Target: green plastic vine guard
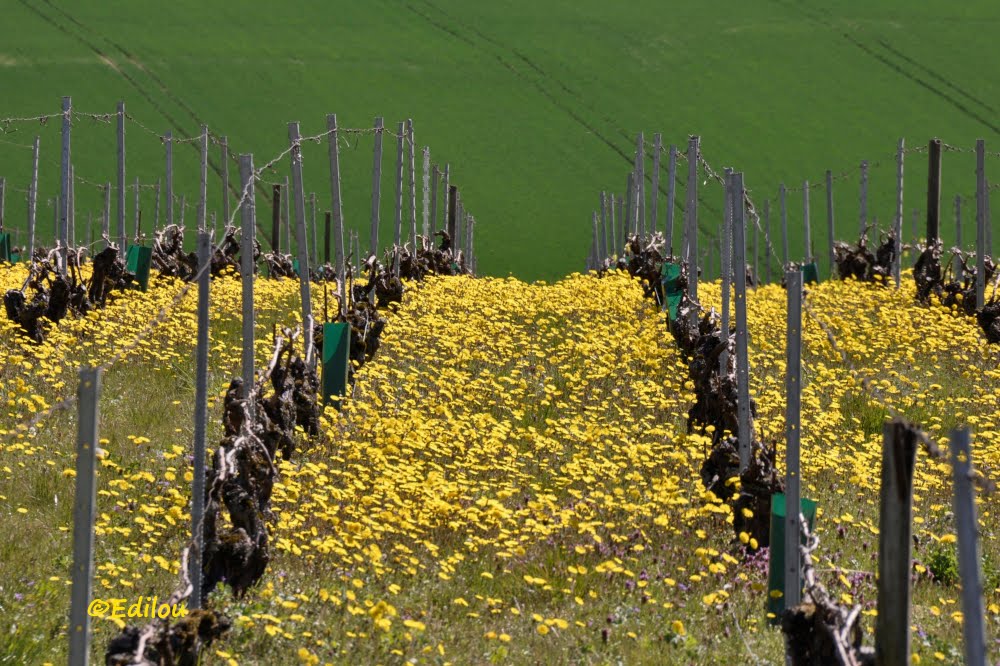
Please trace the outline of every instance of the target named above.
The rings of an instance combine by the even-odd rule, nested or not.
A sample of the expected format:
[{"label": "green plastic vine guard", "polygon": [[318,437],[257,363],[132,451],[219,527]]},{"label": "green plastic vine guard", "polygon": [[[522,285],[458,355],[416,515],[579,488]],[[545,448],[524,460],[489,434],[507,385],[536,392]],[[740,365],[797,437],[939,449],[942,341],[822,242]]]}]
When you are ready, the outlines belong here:
[{"label": "green plastic vine guard", "polygon": [[13,263],[15,261],[12,257],[11,237],[10,234],[5,232],[6,233],[0,233],[0,261]]},{"label": "green plastic vine guard", "polygon": [[[770,521],[770,535],[768,593],[767,611],[772,624],[777,624],[785,608],[785,601],[783,597],[785,586],[785,536],[786,498],[783,493],[772,494]],[[806,498],[800,498],[800,513],[805,516],[811,533],[815,522],[817,502]],[[783,594],[771,596],[773,591],[781,592]]]},{"label": "green plastic vine guard", "polygon": [[683,292],[683,290],[680,285],[680,278],[681,270],[679,265],[667,262],[663,264],[661,271],[662,279],[662,283],[664,287],[664,296],[666,300],[670,320],[676,319]]},{"label": "green plastic vine guard", "polygon": [[811,262],[803,265],[802,268],[804,284],[817,283],[819,282],[818,269],[815,262]]},{"label": "green plastic vine guard", "polygon": [[331,404],[339,410],[341,405],[339,398],[345,396],[347,391],[350,337],[350,325],[344,322],[328,323],[323,323],[322,368],[322,399],[324,405]]},{"label": "green plastic vine guard", "polygon": [[127,270],[135,275],[140,288],[143,292],[147,291],[149,279],[151,261],[152,249],[144,246],[130,245],[126,254],[126,262]]}]

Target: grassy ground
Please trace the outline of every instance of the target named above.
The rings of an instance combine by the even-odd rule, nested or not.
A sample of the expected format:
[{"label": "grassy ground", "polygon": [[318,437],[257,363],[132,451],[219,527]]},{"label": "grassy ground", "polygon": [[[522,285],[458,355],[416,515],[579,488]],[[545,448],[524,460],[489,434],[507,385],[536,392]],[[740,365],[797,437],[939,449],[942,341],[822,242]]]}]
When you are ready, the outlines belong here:
[{"label": "grassy ground", "polygon": [[[262,584],[240,601],[218,589],[211,602],[237,620],[234,632],[210,652],[208,663],[678,663],[780,663],[782,639],[765,618],[766,558],[747,558],[730,525],[731,510],[703,491],[697,474],[706,449],[705,438],[685,432],[685,416],[692,399],[683,363],[657,314],[628,279],[573,276],[555,285],[529,285],[513,280],[436,279],[412,291],[390,321],[378,359],[361,371],[356,397],[341,414],[327,412],[324,441],[310,443],[283,471],[274,495],[273,558]],[[806,495],[819,501],[820,577],[842,602],[863,604],[869,638],[873,624],[878,518],[875,501],[884,404],[919,419],[936,439],[958,421],[973,424],[976,462],[996,477],[1000,459],[993,381],[1000,369],[970,320],[913,305],[909,284],[899,293],[862,285],[827,283],[809,290],[810,317],[804,327],[803,468]],[[167,595],[176,583],[177,557],[187,520],[185,472],[191,435],[190,295],[143,347],[109,372],[102,398],[104,449],[99,488],[95,596]],[[2,568],[11,572],[0,593],[0,663],[56,663],[65,657],[71,503],[74,418],[62,411],[30,437],[3,435],[0,511],[14,538],[0,549]],[[948,575],[951,527],[949,468],[919,455],[915,496],[913,650],[924,663],[961,663],[961,629],[956,581],[933,582],[927,572]],[[56,346],[32,349],[5,330],[3,343],[16,350],[2,370],[9,412],[0,421],[5,430],[32,412],[18,401],[36,394],[47,403],[73,389],[73,366],[107,350],[69,344],[76,334],[68,321]],[[784,291],[766,286],[749,298],[754,392],[762,432],[769,440],[784,431],[782,399]],[[238,366],[238,284],[220,279],[214,285],[212,392],[220,391]],[[980,506],[990,636],[1000,630],[1000,561],[996,517],[987,499]],[[133,295],[88,323],[90,329],[128,340],[118,323],[147,316],[179,288],[165,284],[144,298]],[[295,302],[294,284],[260,281],[259,353],[264,358],[270,321],[284,322]],[[866,395],[829,345],[818,321],[830,326],[857,369],[871,368],[879,393]],[[94,660],[117,628],[111,620],[94,620]],[[718,287],[708,284],[701,293],[707,304],[718,304]],[[221,405],[209,408],[216,439]],[[26,361],[37,366],[30,379],[19,370]],[[22,279],[8,272],[3,285]]]},{"label": "grassy ground", "polygon": [[[343,127],[365,127],[382,114],[391,130],[404,117],[414,118],[418,145],[431,145],[434,161],[448,162],[468,208],[477,216],[481,269],[488,274],[551,279],[581,267],[589,245],[589,220],[601,189],[622,194],[638,131],[663,133],[665,142],[683,146],[688,134],[700,134],[710,164],[741,169],[757,203],[777,196],[778,183],[821,182],[825,169],[854,171],[862,158],[872,161],[870,214],[887,223],[894,211],[895,170],[890,157],[901,135],[914,147],[937,135],[952,144],[969,147],[978,136],[995,142],[1000,89],[982,63],[997,59],[989,29],[1000,17],[991,2],[867,3],[716,2],[681,8],[655,1],[613,5],[597,1],[499,4],[425,0],[357,5],[304,0],[282,10],[267,2],[204,3],[186,0],[142,8],[126,1],[19,0],[6,8],[0,32],[0,85],[9,92],[0,117],[58,112],[60,96],[70,94],[81,111],[112,112],[117,99],[126,99],[129,112],[154,131],[193,135],[202,123],[229,137],[234,152],[253,152],[260,163],[287,146],[286,121],[300,120],[305,134],[323,131],[325,113],[336,112]],[[0,136],[0,174],[25,189],[31,153],[3,141],[23,145],[42,133],[42,204],[57,192],[58,122],[46,126],[12,125],[17,134]],[[73,156],[78,174],[97,184],[115,180],[114,126],[84,119],[75,127]],[[344,146],[345,215],[349,227],[366,234],[370,217],[371,137]],[[162,175],[162,146],[156,137],[128,125],[128,172],[149,184]],[[974,192],[974,159],[951,153],[945,158],[945,211],[955,195]],[[853,235],[859,225],[856,171],[835,188],[839,238]],[[329,207],[326,147],[310,145],[305,150],[306,191],[318,191],[321,211]],[[176,147],[177,192],[194,205],[198,156],[192,144]],[[906,212],[925,208],[926,157],[914,154],[907,162]],[[705,234],[714,234],[722,201],[721,189],[709,184],[700,196]],[[382,220],[392,220],[395,142],[385,144]],[[81,184],[76,192],[80,224],[103,204],[96,188]],[[793,257],[801,253],[801,196],[788,198]],[[6,203],[13,224],[23,226],[24,205],[16,195]],[[814,237],[823,215],[823,195],[813,195]],[[210,208],[221,210],[218,180],[212,177]],[[151,192],[143,191],[144,222],[152,217]],[[283,161],[272,180],[281,180],[289,168]]]}]

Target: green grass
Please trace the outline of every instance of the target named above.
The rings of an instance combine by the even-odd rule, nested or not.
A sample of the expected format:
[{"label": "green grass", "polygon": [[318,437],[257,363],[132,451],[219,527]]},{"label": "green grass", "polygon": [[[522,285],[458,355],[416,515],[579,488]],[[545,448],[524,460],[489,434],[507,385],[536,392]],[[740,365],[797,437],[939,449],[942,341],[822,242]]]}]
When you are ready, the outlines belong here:
[{"label": "green grass", "polygon": [[[663,132],[665,142],[683,147],[690,132],[701,135],[704,155],[717,171],[728,165],[742,170],[760,211],[765,197],[776,198],[778,182],[821,184],[825,169],[855,171],[836,186],[837,236],[846,239],[858,230],[858,162],[871,160],[869,212],[885,225],[894,213],[895,169],[891,156],[901,135],[914,147],[937,135],[953,145],[970,146],[980,136],[995,146],[1000,89],[988,66],[1000,53],[991,33],[1000,11],[992,2],[865,3],[713,2],[683,7],[657,2],[466,3],[444,0],[351,4],[304,0],[286,8],[263,2],[202,3],[192,0],[140,5],[119,0],[20,0],[5,8],[0,33],[1,118],[57,112],[62,95],[70,95],[81,112],[110,112],[124,98],[129,113],[158,133],[196,134],[201,123],[228,137],[234,152],[253,152],[259,164],[287,146],[286,121],[299,120],[306,135],[325,130],[324,114],[336,111],[342,127],[365,127],[381,114],[392,131],[399,119],[414,118],[417,145],[430,145],[434,162],[448,162],[468,208],[476,217],[481,272],[546,280],[581,268],[589,247],[590,217],[600,190],[623,192],[638,132]],[[342,151],[347,226],[369,236],[372,138],[367,136]],[[72,141],[77,174],[97,183],[115,180],[114,125],[78,122]],[[51,211],[43,204],[57,191],[58,122],[42,127],[16,124],[0,140],[27,145],[36,131],[42,134],[41,229],[51,229]],[[128,176],[149,184],[163,173],[163,155],[159,140],[128,125]],[[948,153],[944,165],[944,236],[950,243],[952,200],[975,189],[973,155]],[[325,145],[305,147],[305,188],[318,193],[321,212],[330,206]],[[926,156],[915,153],[906,162],[906,238],[912,209],[926,207]],[[26,189],[31,153],[0,141],[0,172],[14,186]],[[194,203],[198,157],[192,144],[175,149],[176,191]],[[392,237],[395,140],[385,141],[381,238]],[[720,217],[722,190],[712,183],[700,189],[702,233],[714,236]],[[818,256],[825,256],[825,196],[818,190],[812,197],[813,239]],[[801,194],[788,198],[792,258],[802,254]],[[103,206],[98,190],[81,184],[76,191],[80,223]],[[22,197],[11,192],[7,202],[8,226],[25,226]],[[211,177],[209,209],[221,209],[218,179]],[[144,225],[150,225],[152,194],[143,191]],[[965,206],[966,239],[972,238],[972,203]],[[282,180],[289,168],[286,160],[267,179]],[[268,221],[267,200],[258,199],[258,219]],[[771,224],[777,240],[778,217],[775,205]]]}]

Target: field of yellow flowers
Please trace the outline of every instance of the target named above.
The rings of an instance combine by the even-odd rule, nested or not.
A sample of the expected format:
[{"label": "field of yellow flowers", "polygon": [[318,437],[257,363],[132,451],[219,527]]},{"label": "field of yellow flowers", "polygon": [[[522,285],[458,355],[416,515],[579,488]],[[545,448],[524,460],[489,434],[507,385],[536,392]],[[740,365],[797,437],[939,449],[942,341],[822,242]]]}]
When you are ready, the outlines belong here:
[{"label": "field of yellow flowers", "polygon": [[[781,663],[782,637],[766,618],[766,551],[749,556],[730,528],[731,508],[703,490],[698,472],[709,446],[706,437],[686,433],[686,416],[693,400],[685,365],[659,313],[634,280],[616,275],[572,275],[555,284],[526,284],[513,279],[432,278],[411,286],[390,319],[377,357],[363,368],[343,411],[326,410],[322,437],[280,465],[272,533],[275,554],[262,585],[236,601],[222,588],[209,601],[235,621],[232,632],[209,650],[205,663],[594,663]],[[0,413],[0,515],[9,538],[0,542],[0,663],[58,663],[66,658],[75,408],[57,411],[23,431],[17,425],[75,393],[77,367],[121,357],[106,373],[103,392],[94,596],[105,598],[165,597],[174,589],[187,528],[191,460],[195,289],[180,297],[181,283],[161,280],[145,294],[130,291],[84,320],[64,320],[40,347],[29,343],[5,322],[0,327],[0,381],[6,406]],[[874,616],[881,427],[888,406],[921,423],[936,440],[959,422],[972,425],[975,462],[1000,477],[1000,406],[995,388],[1000,364],[971,319],[913,303],[911,282],[901,290],[835,281],[810,287],[804,332],[803,419],[803,494],[819,502],[820,577],[842,602],[864,604],[869,633]],[[922,663],[961,663],[961,619],[955,580],[932,581],[932,570],[945,578],[953,549],[950,468],[921,455],[916,468],[913,651]],[[769,285],[749,296],[752,386],[763,436],[774,441],[783,433],[785,291]],[[239,370],[240,282],[223,276],[212,284],[211,443],[219,439],[222,391]],[[257,359],[264,365],[273,324],[295,325],[299,289],[293,281],[256,281]],[[990,636],[1000,636],[1000,523],[988,499],[980,505]],[[94,661],[118,627],[115,618],[94,618]],[[0,289],[21,285],[24,268],[0,267]],[[700,287],[706,306],[719,306],[719,285]],[[831,329],[853,369],[832,348],[819,322]],[[162,324],[146,332],[147,323],[166,306]],[[874,393],[860,388],[861,374],[873,383]]]}]

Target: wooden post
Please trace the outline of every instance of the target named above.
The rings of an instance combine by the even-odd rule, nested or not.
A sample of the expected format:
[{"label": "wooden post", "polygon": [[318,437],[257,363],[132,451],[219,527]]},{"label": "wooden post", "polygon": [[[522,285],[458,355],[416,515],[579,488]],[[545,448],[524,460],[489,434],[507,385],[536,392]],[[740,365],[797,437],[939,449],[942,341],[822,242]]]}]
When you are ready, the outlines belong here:
[{"label": "wooden post", "polygon": [[283,190],[284,198],[284,219],[285,223],[284,230],[285,230],[286,250],[285,254],[293,257],[292,238],[292,224],[291,209],[292,191],[290,187],[289,178],[285,177]]},{"label": "wooden post", "polygon": [[988,179],[987,178],[985,189],[984,203],[985,213],[984,217],[985,221],[986,251],[987,256],[993,257],[992,248],[992,230],[990,209],[991,193]]},{"label": "wooden post", "polygon": [[867,209],[868,168],[868,160],[862,160],[860,166],[860,222],[861,234],[866,233],[868,220]]},{"label": "wooden post", "polygon": [[[230,223],[231,212],[229,194],[229,160],[228,137],[223,135],[220,139],[222,194],[222,214],[224,227],[228,227]],[[157,212],[159,207],[158,195],[159,181],[157,184]],[[158,211],[157,213],[157,224],[158,222]]]},{"label": "wooden post", "polygon": [[89,659],[90,625],[88,610],[92,588],[94,527],[96,496],[96,452],[99,442],[99,427],[100,415],[99,404],[102,372],[100,368],[82,368],[79,373],[78,398],[78,429],[75,472],[76,485],[73,512],[73,561],[71,594],[69,662],[71,666],[87,664]]},{"label": "wooden post", "polygon": [[207,225],[207,178],[208,156],[208,145],[209,133],[206,125],[202,125],[202,132],[200,138],[200,176],[199,199],[197,216],[198,232],[206,231]]},{"label": "wooden post", "polygon": [[311,229],[310,258],[310,265],[319,265],[319,249],[317,235],[317,229],[316,214],[317,210],[316,201],[317,197],[315,192],[310,192],[310,223],[309,228]]},{"label": "wooden post", "polygon": [[625,197],[619,197],[618,202],[618,213],[619,225],[618,246],[619,257],[624,256],[624,248],[627,237],[627,228],[625,208]]},{"label": "wooden post", "polygon": [[478,263],[475,251],[474,240],[474,231],[476,223],[474,216],[469,215],[468,238],[469,260],[470,273],[475,276],[477,273],[477,265]]},{"label": "wooden post", "polygon": [[789,263],[789,246],[787,220],[786,195],[787,191],[783,182],[779,187],[779,201],[781,226],[783,245],[783,270],[786,270]]},{"label": "wooden post", "polygon": [[942,147],[940,139],[931,139],[929,147],[928,201],[927,224],[927,246],[933,245],[939,239],[939,228],[941,185]]},{"label": "wooden post", "polygon": [[134,207],[134,243],[138,246],[141,230],[140,222],[141,192],[140,181],[137,175],[135,179],[134,188],[135,190],[133,199]]},{"label": "wooden post", "polygon": [[205,503],[205,469],[208,408],[207,404],[209,335],[209,289],[211,274],[211,238],[209,232],[201,230],[198,235],[198,256],[199,270],[197,278],[198,284],[196,370],[194,413],[193,469],[191,513],[192,545],[188,558],[189,574],[192,590],[189,602],[191,609],[202,609],[203,524]]},{"label": "wooden post", "polygon": [[462,247],[462,236],[465,212],[462,203],[460,192],[456,192],[456,202],[455,206],[456,210],[455,221],[455,236],[453,237],[453,241],[455,256],[457,257]]},{"label": "wooden post", "polygon": [[976,214],[977,233],[976,250],[976,309],[980,310],[984,307],[985,284],[985,247],[986,243],[985,230],[985,200],[986,190],[985,167],[985,141],[981,139],[976,142],[977,209]]},{"label": "wooden post", "polygon": [[316,360],[314,345],[314,319],[312,311],[308,247],[305,208],[305,197],[299,123],[293,122],[288,124],[289,139],[291,150],[290,155],[295,219],[296,241],[299,269],[300,292],[304,335],[304,358],[307,368],[313,368]]},{"label": "wooden post", "polygon": [[832,183],[832,172],[828,169],[825,174],[826,180],[826,196],[828,243],[829,256],[828,256],[830,276],[834,277],[836,270],[835,253],[834,249],[835,243],[835,226],[834,207]]},{"label": "wooden post", "polygon": [[965,664],[977,666],[987,666],[984,620],[983,583],[980,549],[978,539],[978,526],[971,456],[969,430],[964,428],[950,432],[950,443],[954,490],[954,511],[958,544],[958,565],[961,582],[962,610],[962,623],[965,646]]},{"label": "wooden post", "polygon": [[902,258],[901,256],[902,240],[902,232],[904,208],[903,192],[904,182],[904,159],[905,139],[900,137],[897,150],[897,188],[896,213],[894,223],[894,234],[897,247],[896,256],[893,263],[893,274],[896,288],[899,289]]},{"label": "wooden post", "polygon": [[805,255],[804,260],[806,264],[811,263],[813,259],[811,238],[810,215],[810,203],[809,199],[810,193],[810,187],[807,179],[803,184],[803,205],[805,241]]},{"label": "wooden post", "polygon": [[658,199],[660,175],[660,161],[662,149],[662,137],[660,133],[654,134],[654,144],[653,163],[651,207],[649,230],[650,234],[657,232],[658,218]]},{"label": "wooden post", "polygon": [[[961,196],[956,194],[955,201],[956,244],[956,246],[960,251],[962,248],[962,237],[961,214]],[[964,271],[962,262],[960,257],[955,257],[955,272],[957,281],[962,281],[964,276]]]},{"label": "wooden post", "polygon": [[725,169],[723,218],[719,244],[721,257],[720,268],[722,308],[721,319],[721,329],[723,348],[722,352],[719,356],[719,370],[720,376],[725,376],[728,372],[729,349],[728,344],[730,333],[730,299],[731,263],[732,255],[731,251],[733,208],[733,196],[732,169]]},{"label": "wooden post", "polygon": [[[697,210],[697,172],[700,138],[696,136],[690,136],[687,155],[688,163],[688,175],[685,212],[686,216],[686,227],[685,256],[688,267],[688,297],[690,301],[697,302],[698,265]],[[691,320],[696,326],[699,314],[696,308],[692,308],[690,314]]]},{"label": "wooden post", "polygon": [[[351,297],[347,292],[347,263],[344,252],[344,218],[337,216],[337,222],[334,226],[334,234],[333,239],[337,262],[337,290],[340,294],[340,314],[344,316],[347,312],[347,299]],[[327,236],[326,249],[327,258],[330,256],[330,213],[326,213],[326,220]]]},{"label": "wooden post", "polygon": [[[254,171],[252,154],[246,154],[239,157],[242,199],[239,203],[241,215],[241,253],[242,309],[242,375],[243,383],[242,398],[247,399],[252,391],[255,378],[254,333],[254,304],[253,300],[254,266],[254,242],[256,226],[255,213]],[[253,419],[253,402],[248,400],[247,408]]]},{"label": "wooden post", "polygon": [[437,205],[438,182],[440,176],[438,166],[439,165],[435,164],[432,166],[431,185],[430,227],[429,229],[428,242],[433,245],[432,237],[436,233],[438,220],[437,213],[438,206]]},{"label": "wooden post", "polygon": [[[160,179],[157,179],[154,192],[155,203],[154,208],[154,229],[153,227],[154,235],[159,230],[160,222],[161,189],[161,184]],[[227,215],[225,218],[228,224],[229,217]]]},{"label": "wooden post", "polygon": [[785,387],[786,391],[786,472],[785,489],[786,515],[784,552],[785,576],[784,604],[787,610],[800,604],[802,587],[801,560],[799,546],[801,542],[800,511],[801,502],[800,487],[800,446],[801,372],[802,272],[798,269],[789,271],[786,266],[785,277],[787,288],[786,365]]},{"label": "wooden post", "polygon": [[599,235],[598,214],[595,210],[592,214],[592,253],[590,257],[590,268],[596,270],[598,267],[600,260],[600,248]]},{"label": "wooden post", "polygon": [[442,190],[443,199],[442,228],[451,236],[452,229],[451,226],[451,210],[454,204],[451,193],[450,184],[450,165],[446,163],[444,173],[443,192]]},{"label": "wooden post", "polygon": [[645,167],[644,134],[639,132],[637,139],[635,179],[636,197],[637,205],[635,209],[636,215],[636,233],[640,236],[640,243],[645,236],[647,225],[645,215],[646,211],[645,190]]},{"label": "wooden post", "polygon": [[165,195],[165,225],[174,225],[174,199],[173,176],[172,143],[172,131],[167,131],[163,138],[165,149],[166,162],[165,175],[165,186],[166,190]]},{"label": "wooden post", "polygon": [[759,261],[759,225],[755,224],[753,228],[753,247],[752,245],[753,258],[752,275],[755,289],[760,283],[760,275],[758,271]]},{"label": "wooden post", "polygon": [[60,271],[65,274],[67,266],[69,234],[69,212],[70,208],[69,193],[71,181],[70,170],[72,102],[70,97],[62,97],[62,148],[60,205],[59,218],[60,222],[59,229],[59,238],[61,245],[61,250],[59,255]]},{"label": "wooden post", "polygon": [[430,148],[425,146],[423,153],[423,179],[422,183],[423,187],[422,195],[422,224],[421,229],[423,240],[422,246],[426,248],[430,238]]},{"label": "wooden post", "polygon": [[673,256],[673,242],[674,222],[676,179],[677,149],[675,145],[670,145],[669,152],[668,178],[669,178],[668,186],[666,232],[667,252],[668,256]]},{"label": "wooden post", "polygon": [[[452,249],[453,255],[457,255],[456,222],[456,215],[458,195],[458,186],[448,185],[448,198],[446,204],[447,226],[447,231],[452,243]],[[447,170],[446,172],[446,182],[447,180]]]},{"label": "wooden post", "polygon": [[395,215],[394,220],[395,224],[393,264],[392,269],[394,275],[399,276],[399,250],[401,243],[402,210],[403,200],[404,143],[406,138],[405,122],[399,122],[397,130],[397,146]]},{"label": "wooden post", "polygon": [[[110,245],[110,209],[111,187],[111,183],[106,183],[104,187],[104,204],[102,222],[102,236],[105,240],[105,248]],[[119,247],[120,256],[124,259],[124,248]]]},{"label": "wooden post", "polygon": [[[765,247],[771,248],[770,235],[770,200],[765,198],[764,205],[765,235]],[[771,275],[772,267],[771,254],[769,251],[765,259],[766,275],[766,283],[771,283]]]},{"label": "wooden post", "polygon": [[76,247],[75,230],[75,173],[73,165],[71,161],[69,176],[69,189],[68,218],[68,244],[67,248],[72,247]]},{"label": "wooden post", "polygon": [[117,182],[116,233],[120,255],[124,258],[127,245],[127,239],[125,222],[126,196],[125,192],[126,180],[125,117],[125,101],[118,101],[116,117],[117,123]]},{"label": "wooden post", "polygon": [[628,238],[632,235],[636,233],[634,222],[635,213],[633,213],[636,203],[633,195],[635,174],[631,171],[627,178],[625,201],[625,234],[624,239],[627,245]]},{"label": "wooden post", "polygon": [[[746,299],[747,282],[746,277],[746,223],[744,202],[744,179],[742,171],[732,174],[731,193],[732,197],[732,216],[731,223],[734,260],[735,306],[736,331],[735,344],[737,385],[738,439],[741,473],[747,468],[750,459],[752,440],[750,409],[748,344]],[[756,251],[756,240],[754,246]]]},{"label": "wooden post", "polygon": [[415,148],[413,132],[413,124],[412,119],[407,119],[406,129],[408,145],[409,171],[410,203],[410,239],[413,244],[412,248],[415,253],[417,249],[416,239],[417,235],[416,216],[415,153]]},{"label": "wooden post", "polygon": [[282,186],[274,183],[272,191],[272,230],[271,241],[272,251],[276,254],[280,252],[281,245],[280,238],[280,226],[281,210]]},{"label": "wooden post", "polygon": [[325,226],[325,252],[324,257],[325,263],[330,264],[330,221],[331,214],[335,221],[336,268],[338,281],[338,288],[342,313],[345,306],[346,288],[346,273],[345,256],[343,242],[343,219],[339,156],[339,147],[337,118],[336,114],[327,114],[327,120],[330,169],[331,211],[326,215]]},{"label": "wooden post", "polygon": [[616,222],[616,201],[614,193],[610,193],[609,206],[610,212],[609,219],[610,223],[611,247],[611,251],[609,251],[609,255],[614,257],[616,261],[620,253],[619,252],[618,236]]},{"label": "wooden post", "polygon": [[[328,210],[325,214],[324,256],[324,264],[330,264],[330,250],[331,228],[331,221],[332,213]],[[338,268],[338,276],[341,269]]]},{"label": "wooden post", "polygon": [[896,419],[883,425],[883,450],[881,479],[878,572],[878,594],[875,642],[877,664],[910,664],[910,623],[913,473],[918,443],[916,435],[907,425]]},{"label": "wooden post", "polygon": [[369,248],[371,254],[378,255],[378,232],[380,212],[379,210],[380,202],[381,166],[382,154],[382,139],[384,124],[383,117],[375,117],[373,176],[371,210],[371,223]]},{"label": "wooden post", "polygon": [[28,213],[28,261],[30,262],[34,254],[37,214],[38,184],[38,173],[40,142],[40,137],[36,135],[33,145],[32,170],[31,182],[29,186]]},{"label": "wooden post", "polygon": [[600,196],[600,230],[601,228],[599,258],[602,263],[608,258],[609,250],[608,245],[607,212],[607,201],[605,191],[601,191]]}]

